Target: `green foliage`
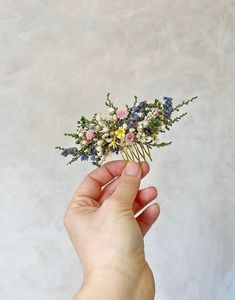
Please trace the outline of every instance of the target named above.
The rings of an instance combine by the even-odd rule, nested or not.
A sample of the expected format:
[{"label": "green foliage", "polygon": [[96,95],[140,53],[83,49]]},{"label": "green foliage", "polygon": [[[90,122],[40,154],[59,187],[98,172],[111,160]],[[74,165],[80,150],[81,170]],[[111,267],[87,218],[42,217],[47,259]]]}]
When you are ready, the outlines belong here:
[{"label": "green foliage", "polygon": [[196,98],[197,100],[198,96],[194,96],[196,97],[192,97],[192,98],[188,100],[184,100],[172,110],[175,111],[179,111],[179,108],[185,105],[187,105],[191,102],[193,102]]},{"label": "green foliage", "polygon": [[108,93],[107,96],[105,103],[106,106],[110,108],[113,108],[115,111],[117,109],[114,105],[112,101],[110,99],[110,93]]},{"label": "green foliage", "polygon": [[171,126],[176,122],[177,122],[183,118],[183,117],[187,115],[187,112],[184,113],[179,116],[178,116],[171,120],[169,125]]}]

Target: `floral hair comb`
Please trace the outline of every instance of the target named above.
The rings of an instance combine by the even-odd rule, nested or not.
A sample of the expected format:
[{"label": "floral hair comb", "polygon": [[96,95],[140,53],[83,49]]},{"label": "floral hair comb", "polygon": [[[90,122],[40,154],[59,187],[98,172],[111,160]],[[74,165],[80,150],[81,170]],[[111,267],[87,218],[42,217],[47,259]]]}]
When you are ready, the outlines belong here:
[{"label": "floral hair comb", "polygon": [[154,147],[163,147],[171,144],[173,142],[159,142],[159,133],[163,133],[187,114],[186,111],[177,117],[172,118],[172,114],[179,111],[182,106],[187,105],[195,100],[197,96],[188,100],[184,100],[174,108],[172,98],[168,97],[163,97],[163,101],[156,99],[150,103],[142,101],[138,104],[137,97],[135,96],[133,107],[126,105],[125,108],[116,108],[110,98],[110,93],[108,93],[105,103],[109,110],[109,114],[103,118],[99,113],[95,113],[91,120],[87,120],[83,115],[77,123],[77,129],[76,133],[66,133],[63,135],[70,136],[75,139],[76,147],[67,148],[56,146],[55,148],[62,151],[61,155],[66,157],[70,154],[73,158],[66,164],[70,164],[80,158],[83,161],[91,160],[93,165],[101,166],[109,154],[113,153],[120,154],[124,160],[131,161],[143,161],[152,160],[151,155],[151,149]]}]

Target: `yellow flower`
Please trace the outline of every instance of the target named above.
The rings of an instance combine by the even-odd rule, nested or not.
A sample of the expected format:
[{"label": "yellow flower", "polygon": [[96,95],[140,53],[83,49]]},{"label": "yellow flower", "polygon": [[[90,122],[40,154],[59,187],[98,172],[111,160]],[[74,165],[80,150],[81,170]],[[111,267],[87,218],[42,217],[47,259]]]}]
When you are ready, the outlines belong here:
[{"label": "yellow flower", "polygon": [[115,131],[115,134],[117,138],[121,139],[125,137],[125,129],[123,127],[119,127],[118,130]]},{"label": "yellow flower", "polygon": [[114,136],[113,140],[109,145],[109,147],[115,149],[117,146],[116,137]]}]

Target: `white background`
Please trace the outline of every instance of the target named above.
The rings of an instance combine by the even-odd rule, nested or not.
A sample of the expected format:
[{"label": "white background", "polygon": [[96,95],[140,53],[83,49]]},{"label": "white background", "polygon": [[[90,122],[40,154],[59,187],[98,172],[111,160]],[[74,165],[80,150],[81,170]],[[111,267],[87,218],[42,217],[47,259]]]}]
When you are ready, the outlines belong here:
[{"label": "white background", "polygon": [[132,104],[134,94],[141,100],[151,100],[155,97],[172,96],[176,103],[196,95],[200,96],[198,101],[184,109],[190,113],[164,137],[165,141],[173,140],[173,144],[167,148],[153,151],[154,160],[151,164],[151,171],[142,185],[156,185],[159,191],[158,201],[161,207],[161,216],[145,239],[146,257],[153,270],[158,289],[156,300],[235,300],[235,244],[234,155],[235,47],[235,1],[190,0],[186,1],[174,0],[145,1],[71,0],[0,0],[0,146],[0,298],[6,300],[28,300],[33,299],[54,300],[71,299],[83,280],[80,263],[63,228],[63,214],[77,186],[86,173],[93,169],[92,164],[79,162],[66,167],[66,159],[53,147],[73,145],[73,139],[63,136],[64,132],[75,132],[77,119],[83,114],[89,117],[96,111],[104,112],[104,100],[108,91],[117,105]]}]

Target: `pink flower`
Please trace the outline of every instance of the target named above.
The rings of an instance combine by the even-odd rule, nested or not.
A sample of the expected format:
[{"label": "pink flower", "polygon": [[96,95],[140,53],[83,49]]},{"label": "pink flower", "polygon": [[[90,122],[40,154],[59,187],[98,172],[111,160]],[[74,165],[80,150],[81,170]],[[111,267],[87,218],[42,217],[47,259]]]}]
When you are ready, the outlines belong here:
[{"label": "pink flower", "polygon": [[130,144],[134,141],[135,135],[134,137],[134,133],[130,132],[129,131],[126,135],[125,140],[126,144]]},{"label": "pink flower", "polygon": [[82,140],[82,145],[88,145],[89,141],[87,140]]},{"label": "pink flower", "polygon": [[117,118],[121,119],[125,119],[128,115],[128,113],[127,109],[123,108],[119,108],[118,110],[117,108],[116,114]]},{"label": "pink flower", "polygon": [[86,133],[86,139],[89,140],[93,139],[95,135],[95,133],[93,129],[89,129]]}]

